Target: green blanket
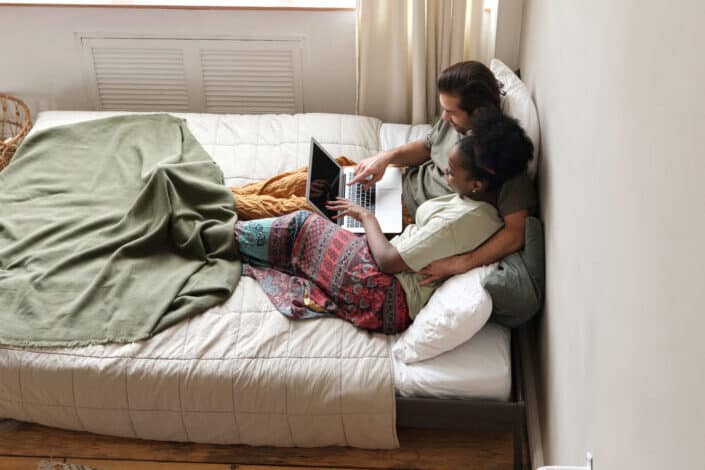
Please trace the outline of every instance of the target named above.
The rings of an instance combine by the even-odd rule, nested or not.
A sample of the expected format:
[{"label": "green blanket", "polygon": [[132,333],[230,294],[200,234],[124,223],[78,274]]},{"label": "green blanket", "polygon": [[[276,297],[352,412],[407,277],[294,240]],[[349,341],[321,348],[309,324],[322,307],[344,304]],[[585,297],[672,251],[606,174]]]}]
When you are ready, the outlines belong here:
[{"label": "green blanket", "polygon": [[111,342],[129,342],[147,338],[175,323],[224,301],[232,294],[241,274],[233,233],[236,216],[233,197],[223,183],[223,174],[189,131],[184,121],[165,114],[136,116],[123,116],[46,129],[26,140],[8,167],[0,173],[0,343],[19,346],[72,346]]}]

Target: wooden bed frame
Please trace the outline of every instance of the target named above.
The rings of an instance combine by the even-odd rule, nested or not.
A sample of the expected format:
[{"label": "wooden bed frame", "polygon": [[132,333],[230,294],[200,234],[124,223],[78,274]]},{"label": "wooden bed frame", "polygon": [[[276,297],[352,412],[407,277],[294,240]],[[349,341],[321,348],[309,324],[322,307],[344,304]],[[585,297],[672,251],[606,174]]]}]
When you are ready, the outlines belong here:
[{"label": "wooden bed frame", "polygon": [[[462,431],[474,433],[513,433],[513,470],[522,470],[523,451],[527,410],[524,389],[524,380],[519,336],[520,332],[514,328],[511,333],[512,382],[510,400],[505,402],[489,400],[465,399],[413,398],[396,397],[397,428],[420,428]],[[43,436],[41,428],[33,431],[35,425],[25,425],[27,429],[22,428],[25,434]],[[212,452],[222,457],[220,446],[213,446]],[[105,441],[112,438],[99,436],[87,438]],[[62,437],[52,444],[62,446]],[[286,462],[287,453],[278,456]],[[175,443],[164,443],[168,450]],[[72,431],[62,432],[71,436]],[[85,455],[82,457],[95,457],[95,455]],[[82,455],[71,455],[76,458]],[[5,447],[5,453],[10,454]],[[264,461],[258,464],[272,462]],[[249,448],[247,454],[252,452]],[[0,422],[5,421],[0,417]],[[88,445],[84,441],[82,445]]]},{"label": "wooden bed frame", "polygon": [[501,401],[474,399],[452,399],[396,397],[396,413],[397,427],[405,427],[454,430],[473,432],[513,432],[513,470],[522,470],[523,448],[526,420],[526,402],[524,396],[524,385],[520,352],[518,330],[514,329],[511,332],[511,350],[512,378],[510,400],[505,402]]},{"label": "wooden bed frame", "polygon": [[506,402],[487,400],[478,400],[396,397],[397,427],[406,427],[460,430],[471,432],[513,432],[514,459],[513,470],[522,470],[523,443],[526,418],[526,404],[524,396],[524,387],[518,335],[518,330],[512,329],[511,337],[512,388],[510,400]]}]

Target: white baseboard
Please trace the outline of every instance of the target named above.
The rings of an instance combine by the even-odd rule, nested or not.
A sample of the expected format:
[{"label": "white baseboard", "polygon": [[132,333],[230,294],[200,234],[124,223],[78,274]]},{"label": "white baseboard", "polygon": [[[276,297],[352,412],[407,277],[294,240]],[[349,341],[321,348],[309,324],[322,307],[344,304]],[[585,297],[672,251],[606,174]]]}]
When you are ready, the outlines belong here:
[{"label": "white baseboard", "polygon": [[536,380],[536,373],[535,350],[530,335],[532,331],[530,325],[523,325],[519,330],[519,343],[522,366],[525,398],[526,406],[526,416],[530,463],[532,470],[544,465],[544,460],[539,413]]}]

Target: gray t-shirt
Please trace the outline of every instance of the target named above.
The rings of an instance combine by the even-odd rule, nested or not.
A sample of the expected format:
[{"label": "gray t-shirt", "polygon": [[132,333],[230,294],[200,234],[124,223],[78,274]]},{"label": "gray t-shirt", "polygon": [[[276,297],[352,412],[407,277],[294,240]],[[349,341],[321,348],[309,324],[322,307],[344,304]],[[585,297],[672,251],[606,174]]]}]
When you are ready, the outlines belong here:
[{"label": "gray t-shirt", "polygon": [[[450,194],[426,201],[416,211],[416,223],[407,226],[401,234],[390,241],[395,247],[406,264],[414,271],[418,271],[433,261],[447,257],[471,251],[481,244],[501,228],[503,224],[496,211],[490,204],[454,194]],[[426,277],[417,273],[404,272],[395,274],[405,292],[410,317],[414,318],[428,300],[440,283],[423,286],[419,286],[419,281]]]},{"label": "gray t-shirt", "polygon": [[[403,201],[410,214],[414,216],[419,206],[427,200],[454,192],[445,181],[444,170],[448,165],[448,158],[451,149],[463,136],[454,129],[452,125],[441,119],[431,130],[425,140],[426,147],[430,149],[430,159],[419,166],[405,168],[403,175]],[[497,208],[501,216],[522,210],[528,210],[531,216],[535,211],[537,200],[533,182],[525,172],[505,182],[499,189],[496,194],[489,195],[492,202]]]}]

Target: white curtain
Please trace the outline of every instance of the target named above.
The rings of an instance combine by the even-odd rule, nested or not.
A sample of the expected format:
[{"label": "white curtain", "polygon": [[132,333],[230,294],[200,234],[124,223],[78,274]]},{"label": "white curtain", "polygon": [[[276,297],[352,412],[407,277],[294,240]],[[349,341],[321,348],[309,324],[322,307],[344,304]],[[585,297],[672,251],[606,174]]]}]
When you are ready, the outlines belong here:
[{"label": "white curtain", "polygon": [[357,110],[358,114],[373,116],[388,122],[413,123],[428,123],[438,112],[436,81],[438,74],[449,65],[463,60],[476,59],[478,24],[482,17],[482,0],[358,0],[357,19]]}]

